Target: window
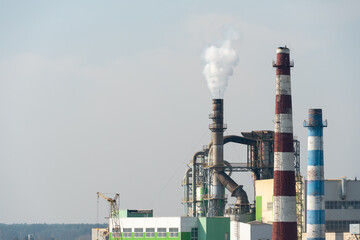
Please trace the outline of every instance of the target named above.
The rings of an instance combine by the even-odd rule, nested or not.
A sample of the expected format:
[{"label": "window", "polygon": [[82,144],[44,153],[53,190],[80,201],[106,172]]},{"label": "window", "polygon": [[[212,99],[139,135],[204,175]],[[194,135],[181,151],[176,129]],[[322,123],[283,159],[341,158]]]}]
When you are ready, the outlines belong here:
[{"label": "window", "polygon": [[273,202],[267,202],[267,210],[272,210],[273,208]]},{"label": "window", "polygon": [[146,238],[154,238],[155,236],[155,228],[146,228]]},{"label": "window", "polygon": [[179,232],[178,228],[169,228],[169,237],[174,237],[172,238],[177,237],[179,236]]},{"label": "window", "polygon": [[132,229],[130,228],[123,228],[123,237],[126,238],[132,238]]},{"label": "window", "polygon": [[134,231],[134,237],[137,238],[143,238],[143,234],[144,236],[143,232],[143,228],[135,228]]},{"label": "window", "polygon": [[157,233],[158,238],[166,238],[166,228],[157,228],[157,232],[158,234]]},{"label": "window", "polygon": [[198,240],[198,228],[191,228],[191,240]]},{"label": "window", "polygon": [[113,228],[112,231],[112,237],[115,238],[120,238],[121,237],[121,233],[120,228]]},{"label": "window", "polygon": [[325,201],[325,209],[360,209],[360,201]]},{"label": "window", "polygon": [[325,223],[326,227],[326,231],[329,232],[348,232],[349,230],[349,225],[355,223],[360,223],[360,221],[353,220],[349,220],[347,221],[326,221]]}]

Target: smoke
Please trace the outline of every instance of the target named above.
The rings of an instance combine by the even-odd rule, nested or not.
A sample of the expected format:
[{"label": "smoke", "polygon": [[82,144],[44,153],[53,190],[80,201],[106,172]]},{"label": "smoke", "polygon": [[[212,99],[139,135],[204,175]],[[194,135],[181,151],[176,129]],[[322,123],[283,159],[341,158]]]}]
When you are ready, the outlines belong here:
[{"label": "smoke", "polygon": [[226,88],[228,84],[229,77],[233,75],[233,69],[237,64],[239,59],[237,51],[232,47],[232,42],[237,39],[237,34],[233,31],[227,33],[227,39],[222,42],[219,47],[214,45],[206,48],[203,55],[203,59],[205,63],[203,73],[207,81],[207,84],[213,98],[215,99],[224,97],[224,93]]}]

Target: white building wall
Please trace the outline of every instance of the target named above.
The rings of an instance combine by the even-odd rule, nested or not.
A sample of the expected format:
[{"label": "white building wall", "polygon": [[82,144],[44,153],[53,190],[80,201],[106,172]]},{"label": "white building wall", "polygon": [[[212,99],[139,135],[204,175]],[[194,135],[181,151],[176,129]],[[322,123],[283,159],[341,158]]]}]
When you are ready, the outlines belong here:
[{"label": "white building wall", "polygon": [[[120,221],[121,231],[123,231],[123,228],[144,228],[145,232],[145,228],[168,228],[179,228],[179,232],[181,232],[181,217],[151,217],[139,218],[135,217],[133,218],[120,218]],[[112,221],[109,221],[109,228],[111,229],[113,228],[112,223]]]},{"label": "white building wall", "polygon": [[230,230],[231,234],[230,236],[230,240],[271,240],[272,238],[272,226],[271,224],[267,224],[256,222],[244,223],[235,221],[231,221],[230,224]]},{"label": "white building wall", "polygon": [[[346,180],[346,195],[344,199],[341,198],[342,188],[341,179],[339,180],[325,180],[325,206],[327,201],[348,202],[360,201],[360,181],[350,180]],[[326,208],[325,217],[326,221],[354,220],[360,221],[360,209],[354,209],[352,206],[347,208],[337,209],[332,209]]]},{"label": "white building wall", "polygon": [[239,223],[239,233],[240,237],[239,240],[251,240],[251,229],[249,224],[245,223],[240,223],[239,221],[238,225]]},{"label": "white building wall", "polygon": [[271,240],[272,238],[272,225],[268,224],[260,224],[262,225],[253,224],[255,225],[251,225],[251,240]]},{"label": "white building wall", "polygon": [[[136,228],[143,228],[145,232],[145,228],[155,228],[155,232],[157,228],[166,228],[168,232],[169,228],[178,228],[180,232],[191,232],[191,228],[198,228],[198,223],[197,218],[191,217],[143,217],[145,218],[139,217],[135,217],[133,218],[120,218],[121,231],[123,231],[123,228],[132,228],[133,231],[135,227]],[[109,221],[109,226],[111,230],[113,228],[112,221]]]},{"label": "white building wall", "polygon": [[239,222],[235,221],[230,221],[230,240],[238,240],[240,238],[239,233]]}]

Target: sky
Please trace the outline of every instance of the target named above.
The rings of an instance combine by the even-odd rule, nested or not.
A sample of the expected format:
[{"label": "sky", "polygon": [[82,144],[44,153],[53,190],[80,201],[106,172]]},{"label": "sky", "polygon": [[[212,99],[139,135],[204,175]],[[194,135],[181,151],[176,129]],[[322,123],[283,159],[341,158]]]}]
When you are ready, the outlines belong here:
[{"label": "sky", "polygon": [[[154,216],[179,216],[183,214],[181,181],[193,154],[209,142],[210,136],[208,115],[211,111],[211,96],[202,73],[204,65],[202,57],[205,48],[221,40],[223,30],[230,25],[239,32],[239,38],[234,45],[239,53],[239,60],[224,96],[226,130],[225,135],[255,130],[273,130],[275,111],[275,70],[272,66],[278,46],[288,46],[295,66],[292,70],[292,91],[294,134],[301,141],[301,172],[306,178],[307,156],[307,129],[302,126],[309,108],[323,108],[323,118],[328,120],[328,126],[324,131],[325,178],[330,179],[360,177],[358,147],[360,131],[360,78],[360,24],[359,1],[309,1],[214,1],[168,1],[163,0],[143,1],[136,0],[102,1],[89,0],[67,1],[8,1],[0,0],[0,209],[0,223],[89,223],[104,222],[109,209],[104,199],[97,199],[96,191],[112,196],[119,192],[121,209],[154,209]],[[244,145],[226,144],[225,159],[230,162],[246,162],[246,150]],[[252,183],[250,173],[233,174],[238,183],[243,185],[253,201]]]}]

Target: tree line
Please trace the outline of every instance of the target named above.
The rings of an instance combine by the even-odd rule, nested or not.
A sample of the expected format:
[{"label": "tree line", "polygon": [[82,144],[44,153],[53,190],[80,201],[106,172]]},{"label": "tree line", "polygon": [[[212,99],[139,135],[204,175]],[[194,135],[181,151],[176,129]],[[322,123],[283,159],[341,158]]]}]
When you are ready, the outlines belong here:
[{"label": "tree line", "polygon": [[100,228],[104,228],[108,226],[105,224],[56,224],[0,224],[0,240],[28,240],[28,235],[33,234],[35,240],[91,240],[91,229],[99,227]]}]

